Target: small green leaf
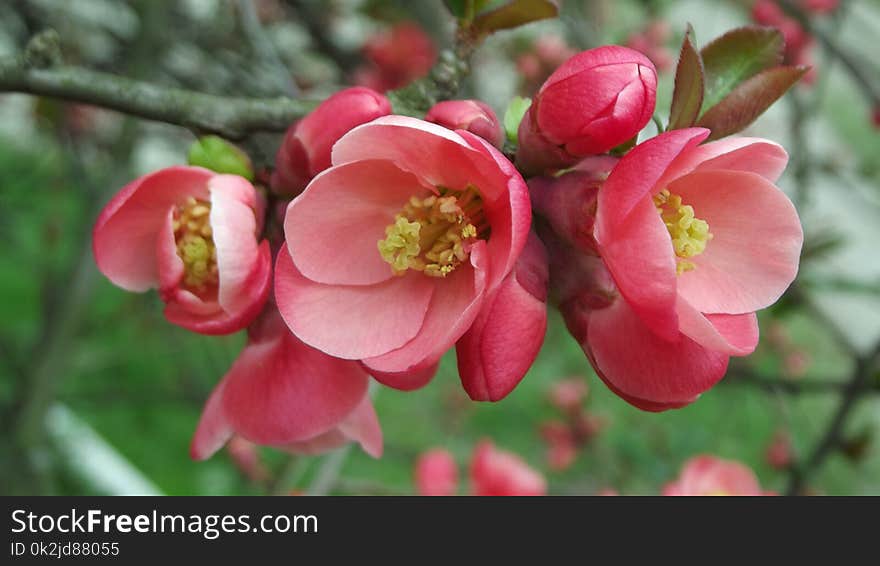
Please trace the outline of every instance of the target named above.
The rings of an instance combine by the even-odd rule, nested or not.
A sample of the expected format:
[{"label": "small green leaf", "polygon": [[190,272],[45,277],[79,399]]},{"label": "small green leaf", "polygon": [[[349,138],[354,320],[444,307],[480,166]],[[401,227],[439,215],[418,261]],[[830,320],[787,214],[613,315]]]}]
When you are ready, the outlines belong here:
[{"label": "small green leaf", "polygon": [[532,103],[531,99],[517,96],[511,100],[504,114],[503,123],[507,138],[510,142],[516,144],[518,140],[518,128],[525,114]]},{"label": "small green leaf", "polygon": [[674,92],[670,110],[670,118],[667,130],[691,127],[698,119],[704,96],[704,72],[702,59],[694,44],[693,37],[693,29],[689,23],[682,45],[676,71]]},{"label": "small green leaf", "polygon": [[810,68],[806,66],[781,66],[762,71],[741,83],[720,102],[709,109],[697,122],[698,126],[709,128],[712,132],[708,139],[715,140],[739,132],[750,124],[797,82]]},{"label": "small green leaf", "polygon": [[444,0],[444,4],[445,4],[452,15],[458,18],[462,18],[466,17],[468,0]]},{"label": "small green leaf", "polygon": [[762,71],[782,63],[784,44],[783,35],[775,28],[751,26],[734,29],[717,38],[704,47],[701,52],[705,74],[705,94],[702,107],[706,113],[722,100],[742,82]]},{"label": "small green leaf", "polygon": [[554,0],[511,0],[498,7],[484,12],[478,15],[473,22],[473,28],[477,31],[483,33],[492,33],[500,30],[513,28],[539,20],[556,17],[559,11],[558,2]]},{"label": "small green leaf", "polygon": [[251,181],[255,178],[251,161],[247,154],[237,147],[216,135],[200,137],[190,147],[187,160],[190,165],[200,166],[219,173],[239,175]]}]

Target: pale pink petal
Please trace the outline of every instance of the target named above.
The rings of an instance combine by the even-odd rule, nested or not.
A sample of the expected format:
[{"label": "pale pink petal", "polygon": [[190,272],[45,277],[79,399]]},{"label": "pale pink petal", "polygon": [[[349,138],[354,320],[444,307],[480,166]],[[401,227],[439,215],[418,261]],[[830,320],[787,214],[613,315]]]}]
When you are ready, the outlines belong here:
[{"label": "pale pink petal", "polygon": [[683,273],[678,279],[679,293],[697,310],[706,313],[742,314],[759,310],[775,302],[792,282],[797,273],[803,234],[796,210],[785,194],[761,176],[753,173],[721,171],[700,172],[696,171],[670,185],[670,190],[681,196],[684,203],[693,207],[695,216],[706,221],[713,236],[703,253],[690,259],[697,268]]},{"label": "pale pink petal", "polygon": [[700,145],[679,155],[670,165],[658,184],[662,189],[671,182],[692,171],[728,170],[753,172],[762,176],[772,183],[777,180],[787,165],[788,156],[783,147],[774,142],[760,138],[738,137],[731,137]]},{"label": "pale pink petal", "polygon": [[127,185],[105,206],[98,218],[93,230],[93,253],[99,270],[115,284],[129,291],[144,291],[158,285],[159,277],[156,259],[157,235],[172,208],[190,197],[208,200],[207,183],[214,174],[206,169],[180,166],[168,168],[140,178]]},{"label": "pale pink petal", "polygon": [[285,235],[294,262],[304,276],[316,282],[332,284],[367,285],[387,280],[393,276],[392,268],[380,255],[377,244],[386,237],[385,230],[412,196],[425,196],[431,188],[422,185],[416,176],[398,168],[391,161],[363,160],[336,166],[317,176],[303,193],[289,205],[285,219]]},{"label": "pale pink petal", "polygon": [[181,281],[184,275],[184,265],[177,251],[177,246],[173,228],[174,216],[174,208],[169,208],[165,221],[156,234],[157,249],[156,254],[158,269],[160,293],[165,297],[169,293],[173,293]]},{"label": "pale pink petal", "polygon": [[222,401],[226,380],[222,379],[212,392],[205,405],[190,446],[190,456],[196,460],[204,460],[208,458],[223,446],[230,439],[234,432],[223,411]]},{"label": "pale pink petal", "polygon": [[[601,255],[621,293],[649,328],[665,339],[673,341],[678,339],[678,322],[675,310],[676,296],[676,272],[674,251],[668,231],[650,197],[646,197],[636,204],[624,222],[613,226],[607,225],[605,230],[597,230],[597,241]],[[598,194],[601,203],[603,187]]]},{"label": "pale pink petal", "polygon": [[376,458],[380,458],[383,451],[383,436],[377,415],[369,396],[365,396],[361,402],[337,428],[349,439],[358,443],[366,453]]},{"label": "pale pink petal", "polygon": [[485,246],[483,242],[478,242],[471,249],[470,266],[462,265],[437,285],[422,327],[414,338],[398,349],[381,356],[364,359],[363,362],[369,370],[384,373],[396,373],[407,372],[433,364],[466,332],[478,314],[483,301],[486,282],[484,262]]},{"label": "pale pink petal", "polygon": [[402,346],[414,337],[422,327],[437,281],[415,270],[375,285],[361,286],[325,285],[307,279],[297,270],[285,246],[280,250],[276,263],[275,292],[279,310],[290,328],[304,342],[331,355],[353,360],[382,355]]},{"label": "pale pink petal", "polygon": [[252,289],[247,288],[255,265],[260,259],[258,250],[255,189],[246,179],[235,175],[217,175],[210,180],[208,185],[211,196],[210,222],[216,249],[219,280],[218,301],[225,311],[235,313],[245,308],[252,300]]},{"label": "pale pink petal", "polygon": [[758,343],[759,333],[757,319],[754,313],[749,313],[737,315],[705,315],[696,310],[683,298],[679,297],[677,308],[681,332],[705,348],[733,356],[744,356],[753,352]]},{"label": "pale pink petal", "polygon": [[617,392],[634,405],[647,410],[662,410],[671,406],[680,406],[693,401],[722,378],[727,368],[728,355],[705,349],[686,336],[674,343],[663,340],[647,328],[624,300],[617,300],[609,307],[595,311],[590,315],[586,340],[582,345],[594,364],[597,374]]}]

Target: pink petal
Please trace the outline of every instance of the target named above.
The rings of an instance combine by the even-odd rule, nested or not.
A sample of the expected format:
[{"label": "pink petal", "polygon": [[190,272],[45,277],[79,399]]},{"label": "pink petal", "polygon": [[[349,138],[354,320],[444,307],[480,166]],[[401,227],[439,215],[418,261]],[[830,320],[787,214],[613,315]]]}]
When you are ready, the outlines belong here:
[{"label": "pink petal", "polygon": [[380,425],[373,405],[367,395],[355,409],[339,426],[339,430],[348,438],[358,443],[366,453],[376,458],[380,458],[383,451],[383,437]]},{"label": "pink petal", "polygon": [[681,196],[683,202],[692,206],[696,216],[706,221],[713,236],[703,253],[691,259],[697,268],[682,274],[678,281],[679,293],[697,310],[706,313],[742,314],[765,308],[777,300],[795,278],[803,239],[803,233],[795,208],[785,194],[761,176],[753,173],[722,171],[695,171],[670,185],[670,190]]},{"label": "pink petal", "polygon": [[165,221],[156,234],[157,249],[156,254],[158,270],[160,292],[164,298],[167,294],[175,292],[184,275],[184,264],[177,252],[177,245],[173,229],[174,215],[174,209],[169,207]]},{"label": "pink petal", "polygon": [[106,205],[97,219],[93,232],[93,253],[99,270],[115,284],[129,291],[144,291],[157,285],[159,277],[156,259],[157,234],[166,221],[169,210],[189,197],[208,200],[207,183],[214,174],[206,169],[180,166],[167,168],[140,178],[127,185]]},{"label": "pink petal", "polygon": [[453,457],[448,451],[441,449],[432,449],[418,457],[414,471],[416,490],[420,496],[450,496],[455,494],[458,483],[457,474],[458,476],[457,466]]},{"label": "pink petal", "polygon": [[317,176],[303,193],[290,204],[285,219],[285,235],[294,262],[304,276],[318,283],[358,285],[366,285],[382,282],[394,276],[391,268],[378,251],[377,243],[386,237],[385,228],[394,222],[394,217],[413,195],[425,195],[431,188],[422,186],[417,177],[398,168],[390,161],[364,160],[336,166]]},{"label": "pink petal", "polygon": [[[646,197],[634,207],[623,223],[597,231],[597,242],[602,256],[620,292],[649,328],[667,340],[677,340],[679,335],[677,315],[675,311],[676,295],[676,272],[674,252],[668,231],[650,197]],[[600,204],[604,188],[599,191]]]},{"label": "pink petal", "polygon": [[216,249],[219,280],[218,301],[225,311],[235,313],[245,309],[252,300],[253,290],[247,287],[248,282],[253,282],[252,274],[255,265],[260,259],[257,240],[256,195],[254,187],[244,178],[234,175],[217,175],[210,180],[208,185],[211,196],[210,222]]},{"label": "pink petal", "polygon": [[222,379],[212,392],[205,405],[190,446],[190,456],[196,460],[204,460],[208,458],[223,446],[230,439],[234,432],[224,413],[222,402],[226,380]]},{"label": "pink petal", "polygon": [[302,343],[279,324],[279,332],[273,337],[248,344],[227,374],[223,402],[224,413],[236,432],[256,443],[270,445],[283,445],[310,439],[334,428],[354,410],[366,396],[368,377],[357,363],[333,358]]},{"label": "pink petal", "polygon": [[788,156],[785,150],[777,143],[760,138],[732,137],[697,146],[679,155],[671,164],[658,184],[661,188],[692,171],[728,170],[733,171],[743,171],[757,173],[772,183],[777,180],[787,165]]},{"label": "pink petal", "polygon": [[704,348],[733,356],[744,356],[752,353],[757,345],[759,336],[759,330],[756,315],[752,313],[737,315],[704,315],[695,309],[683,298],[679,297],[677,308],[681,332]]},{"label": "pink petal", "polygon": [[547,490],[546,480],[540,473],[533,469],[520,457],[513,453],[495,448],[490,441],[482,441],[475,447],[472,457],[470,472],[473,494],[479,496],[538,496],[545,495]]},{"label": "pink petal", "polygon": [[374,285],[360,286],[326,285],[306,279],[296,268],[285,245],[279,252],[276,263],[276,298],[279,310],[290,328],[304,342],[331,355],[353,360],[382,355],[402,346],[414,337],[423,326],[436,283],[433,279],[415,271]]},{"label": "pink petal", "polygon": [[548,269],[546,251],[537,236],[532,235],[514,271],[508,276],[495,293],[484,301],[484,305],[473,324],[456,344],[459,373],[464,388],[473,400],[498,401],[510,393],[522,379],[530,368],[542,346],[547,324],[547,311],[546,302],[548,278]]},{"label": "pink petal", "polygon": [[395,373],[377,371],[365,365],[364,366],[365,370],[379,382],[387,386],[403,391],[410,391],[418,389],[426,385],[432,380],[436,373],[439,366],[439,363],[429,363],[411,369],[407,371]]},{"label": "pink petal", "polygon": [[476,317],[483,302],[486,280],[484,263],[485,259],[485,246],[483,242],[479,242],[472,247],[470,259],[471,266],[462,265],[437,286],[433,296],[422,327],[414,338],[398,349],[384,355],[363,360],[369,371],[383,373],[400,373],[413,371],[434,364],[466,332]]},{"label": "pink petal", "polygon": [[664,341],[646,327],[624,300],[618,300],[606,308],[594,311],[590,316],[586,340],[583,345],[601,378],[633,404],[648,410],[664,410],[669,405],[683,405],[691,402],[722,378],[727,368],[728,355],[705,349],[686,336],[674,343]]}]

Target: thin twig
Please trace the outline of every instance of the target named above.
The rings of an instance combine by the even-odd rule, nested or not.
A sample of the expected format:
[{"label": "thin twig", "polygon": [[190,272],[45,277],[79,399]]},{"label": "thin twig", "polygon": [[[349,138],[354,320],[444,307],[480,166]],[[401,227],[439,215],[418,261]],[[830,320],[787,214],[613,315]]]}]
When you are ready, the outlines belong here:
[{"label": "thin twig", "polygon": [[[731,372],[722,383],[752,385],[768,391],[779,392],[794,395],[840,393],[847,389],[848,383],[842,380],[828,379],[804,379],[790,380],[766,377],[746,369],[738,369]],[[873,393],[880,393],[880,385],[864,389]]]}]

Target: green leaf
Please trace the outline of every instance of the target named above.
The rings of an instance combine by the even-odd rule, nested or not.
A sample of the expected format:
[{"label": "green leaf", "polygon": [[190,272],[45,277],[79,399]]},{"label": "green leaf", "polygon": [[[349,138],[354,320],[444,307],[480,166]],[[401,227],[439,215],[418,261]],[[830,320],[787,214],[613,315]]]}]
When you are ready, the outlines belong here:
[{"label": "green leaf", "polygon": [[518,128],[525,114],[532,103],[531,99],[517,96],[511,100],[504,114],[503,123],[507,138],[510,142],[516,144],[518,141]]},{"label": "green leaf", "polygon": [[682,45],[676,71],[674,92],[670,110],[670,118],[667,130],[691,127],[698,119],[704,96],[704,72],[702,59],[694,44],[693,37],[693,29],[689,23]]},{"label": "green leaf", "polygon": [[190,147],[187,160],[190,165],[200,166],[219,173],[239,175],[251,181],[255,178],[251,161],[247,154],[237,147],[217,136],[212,135],[202,137],[195,141]]},{"label": "green leaf", "polygon": [[705,74],[705,94],[703,104],[704,112],[708,112],[731,92],[742,82],[762,71],[781,64],[783,56],[784,42],[782,34],[776,28],[750,26],[734,29],[717,38],[704,47],[701,52]]},{"label": "green leaf", "polygon": [[472,18],[474,14],[478,13],[482,10],[489,4],[491,0],[444,0],[444,3],[449,11],[456,17],[462,19]]},{"label": "green leaf", "polygon": [[474,20],[473,27],[477,32],[486,33],[492,33],[500,30],[513,28],[539,20],[556,17],[559,11],[558,4],[555,0],[511,0],[498,7],[480,14]]},{"label": "green leaf", "polygon": [[712,132],[708,139],[715,140],[739,132],[750,124],[797,82],[810,68],[806,66],[781,66],[765,70],[742,82],[720,102],[709,109],[697,122],[698,126],[709,128]]}]

